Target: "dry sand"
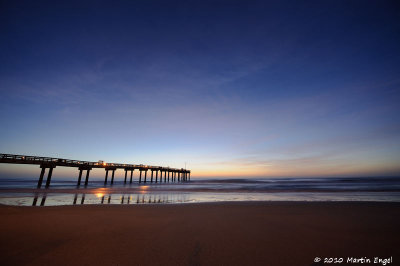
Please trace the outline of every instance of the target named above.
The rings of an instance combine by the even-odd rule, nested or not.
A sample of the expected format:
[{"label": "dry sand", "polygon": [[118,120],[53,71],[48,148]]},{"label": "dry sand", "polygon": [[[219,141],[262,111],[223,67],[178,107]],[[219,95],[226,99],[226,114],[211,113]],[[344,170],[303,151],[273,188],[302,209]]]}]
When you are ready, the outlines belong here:
[{"label": "dry sand", "polygon": [[172,205],[98,206],[22,207],[0,206],[0,235],[1,265],[194,265],[313,265],[314,257],[363,257],[372,258],[376,256],[383,258],[393,256],[393,263],[387,265],[400,265],[400,203],[391,203],[273,202],[267,203],[225,203]]}]

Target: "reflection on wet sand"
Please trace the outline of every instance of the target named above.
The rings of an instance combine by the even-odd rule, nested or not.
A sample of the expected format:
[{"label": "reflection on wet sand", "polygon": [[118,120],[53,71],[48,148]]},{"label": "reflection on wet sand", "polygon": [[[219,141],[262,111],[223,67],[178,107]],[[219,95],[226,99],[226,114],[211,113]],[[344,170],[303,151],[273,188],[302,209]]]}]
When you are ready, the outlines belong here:
[{"label": "reflection on wet sand", "polygon": [[[40,206],[45,206],[45,203],[47,196],[45,193],[43,196],[42,194],[42,200],[41,198]],[[37,206],[37,202],[39,198],[39,195],[37,194],[35,194],[33,201],[32,206]]]},{"label": "reflection on wet sand", "polygon": [[[62,199],[56,196],[41,193],[40,195],[36,194],[33,199],[32,206],[38,206],[38,202],[41,198],[40,205],[44,207],[47,199],[47,206],[55,205],[55,203],[62,203],[62,205],[74,205],[81,204],[79,205],[90,204],[145,204],[168,203],[181,203],[187,201],[187,196],[184,194],[141,194],[94,194],[76,193],[72,196],[67,195]],[[71,200],[67,201],[69,197]]]},{"label": "reflection on wet sand", "polygon": [[36,194],[33,200],[32,206],[36,206],[37,201],[38,197]]},{"label": "reflection on wet sand", "polygon": [[400,197],[399,192],[374,192],[329,193],[325,192],[315,193],[296,192],[290,193],[194,193],[182,193],[152,192],[144,193],[143,191],[127,193],[112,193],[112,191],[107,191],[103,190],[101,193],[97,191],[90,193],[83,193],[79,191],[72,193],[43,193],[39,192],[28,195],[12,196],[0,198],[0,204],[26,206],[51,206],[70,205],[93,204],[140,204],[173,203],[177,204],[182,203],[188,203],[242,201],[368,201],[399,202]]}]

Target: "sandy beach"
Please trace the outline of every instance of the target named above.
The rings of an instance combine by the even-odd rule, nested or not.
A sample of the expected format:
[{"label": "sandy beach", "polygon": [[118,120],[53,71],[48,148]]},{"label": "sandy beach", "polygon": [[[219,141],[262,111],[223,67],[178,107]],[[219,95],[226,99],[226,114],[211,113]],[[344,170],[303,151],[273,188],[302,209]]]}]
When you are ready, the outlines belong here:
[{"label": "sandy beach", "polygon": [[21,207],[1,206],[0,233],[2,265],[292,265],[321,265],[314,263],[314,257],[344,258],[343,266],[348,258],[392,258],[392,265],[399,265],[400,259],[400,207],[400,203],[342,202],[259,202],[257,203],[220,203],[122,206],[117,205],[99,206]]}]

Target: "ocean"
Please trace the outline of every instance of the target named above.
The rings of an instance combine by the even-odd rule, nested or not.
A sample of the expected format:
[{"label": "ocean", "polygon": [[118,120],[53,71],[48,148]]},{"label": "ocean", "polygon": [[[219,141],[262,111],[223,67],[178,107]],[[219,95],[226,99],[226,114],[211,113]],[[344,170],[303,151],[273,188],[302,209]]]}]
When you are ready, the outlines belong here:
[{"label": "ocean", "polygon": [[0,178],[0,204],[7,205],[32,206],[45,206],[91,204],[172,204],[243,201],[373,201],[400,202],[400,177],[320,178],[262,178],[234,179],[193,179],[187,182],[175,183],[152,183],[148,181],[140,183],[136,182],[124,184],[123,180],[116,180],[113,185],[107,184],[99,180],[91,180],[87,187],[82,186],[76,187],[76,180],[66,179],[53,179],[49,188],[36,189],[37,178]]}]

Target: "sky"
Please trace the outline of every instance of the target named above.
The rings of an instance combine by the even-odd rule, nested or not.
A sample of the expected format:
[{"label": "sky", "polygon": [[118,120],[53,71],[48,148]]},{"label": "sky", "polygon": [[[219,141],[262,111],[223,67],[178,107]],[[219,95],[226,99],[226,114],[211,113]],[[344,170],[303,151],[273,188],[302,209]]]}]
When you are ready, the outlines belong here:
[{"label": "sky", "polygon": [[[0,1],[0,153],[46,156],[82,160],[157,165],[191,169],[193,177],[253,177],[400,176],[400,6],[396,1],[117,1]],[[0,176],[22,176],[39,174],[38,166],[0,165]],[[54,171],[68,176],[78,171],[59,167]]]}]

